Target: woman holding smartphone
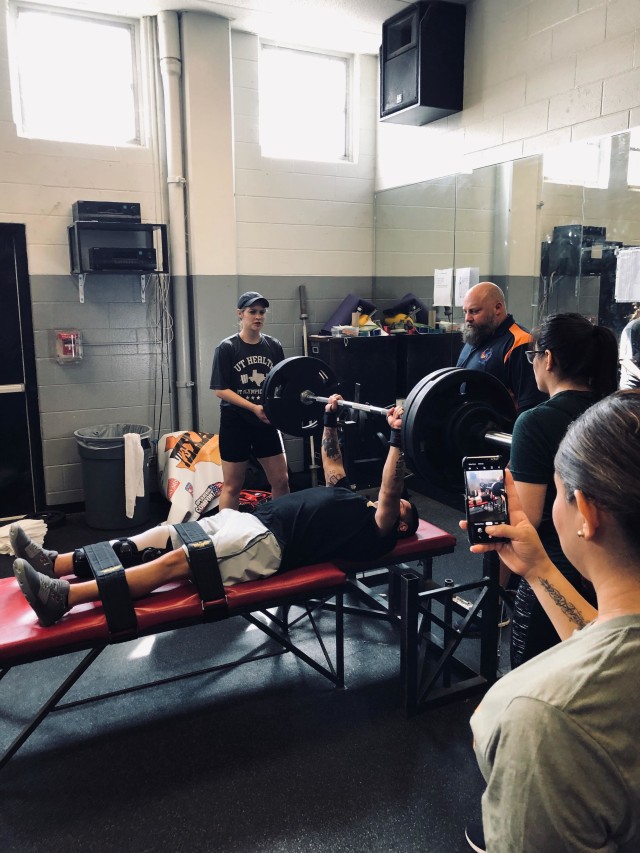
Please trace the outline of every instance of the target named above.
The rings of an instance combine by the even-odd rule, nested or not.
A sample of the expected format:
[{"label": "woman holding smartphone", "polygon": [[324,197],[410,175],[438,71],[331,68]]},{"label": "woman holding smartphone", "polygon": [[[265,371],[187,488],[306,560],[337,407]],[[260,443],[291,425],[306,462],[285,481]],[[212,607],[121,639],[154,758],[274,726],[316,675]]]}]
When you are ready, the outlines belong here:
[{"label": "woman holding smartphone", "polygon": [[246,292],[241,295],[236,306],[240,328],[239,332],[223,340],[215,350],[210,386],[221,400],[219,442],[223,480],[223,487],[219,502],[219,509],[238,509],[240,492],[243,488],[246,472],[251,454],[255,455],[265,472],[274,498],[289,493],[288,470],[281,433],[269,422],[262,405],[262,383],[272,367],[284,359],[283,347],[278,340],[262,332],[269,303],[267,299],[257,292]]},{"label": "woman holding smartphone", "polygon": [[528,851],[613,851],[635,853],[640,849],[640,709],[636,686],[640,681],[640,391],[618,391],[592,406],[570,426],[555,456],[557,494],[552,511],[564,555],[597,591],[597,612],[551,562],[521,504],[509,472],[506,478],[510,523],[495,526],[495,537],[507,537],[508,543],[471,546],[475,553],[497,550],[509,568],[526,580],[563,641],[504,676],[487,693],[471,720],[476,756],[487,785],[482,801],[484,839],[466,831],[472,849],[513,853]]},{"label": "woman holding smartphone", "polygon": [[[563,552],[552,518],[552,509],[556,493],[553,476],[555,453],[570,423],[598,401],[616,390],[618,353],[615,335],[607,328],[594,325],[581,315],[573,313],[549,315],[532,334],[533,342],[526,355],[532,365],[538,389],[549,395],[549,399],[534,408],[520,414],[514,425],[509,465],[523,510],[538,533],[548,555],[569,582],[588,595],[594,596],[583,583],[580,575]],[[515,667],[558,642],[558,635],[525,579],[521,579],[517,587],[511,633],[511,667]]]}]

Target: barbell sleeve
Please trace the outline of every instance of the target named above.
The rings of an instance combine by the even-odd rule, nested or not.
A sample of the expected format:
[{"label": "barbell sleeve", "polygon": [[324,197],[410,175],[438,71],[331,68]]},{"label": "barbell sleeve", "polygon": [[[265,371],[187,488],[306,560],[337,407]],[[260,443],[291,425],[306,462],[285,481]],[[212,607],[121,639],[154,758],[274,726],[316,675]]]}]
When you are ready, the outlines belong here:
[{"label": "barbell sleeve", "polygon": [[496,444],[510,448],[512,444],[512,436],[510,433],[498,431],[487,431],[484,435],[485,440],[489,441]]},{"label": "barbell sleeve", "polygon": [[[378,414],[387,417],[390,410],[384,408],[371,405],[348,401],[340,398],[337,402],[337,406],[368,412],[366,413]],[[300,398],[303,403],[311,403],[315,402],[327,404],[330,401],[328,397],[317,396],[309,390],[301,392]]]}]

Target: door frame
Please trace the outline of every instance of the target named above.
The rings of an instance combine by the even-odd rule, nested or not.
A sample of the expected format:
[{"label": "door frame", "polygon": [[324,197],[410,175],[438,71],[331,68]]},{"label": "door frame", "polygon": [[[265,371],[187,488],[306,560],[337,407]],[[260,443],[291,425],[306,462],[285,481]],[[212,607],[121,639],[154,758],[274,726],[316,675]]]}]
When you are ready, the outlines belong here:
[{"label": "door frame", "polygon": [[9,235],[13,239],[21,343],[24,374],[25,396],[29,440],[31,475],[34,499],[34,512],[40,512],[46,508],[46,498],[38,390],[33,319],[27,256],[26,225],[16,223],[0,223],[0,229],[4,235]]}]

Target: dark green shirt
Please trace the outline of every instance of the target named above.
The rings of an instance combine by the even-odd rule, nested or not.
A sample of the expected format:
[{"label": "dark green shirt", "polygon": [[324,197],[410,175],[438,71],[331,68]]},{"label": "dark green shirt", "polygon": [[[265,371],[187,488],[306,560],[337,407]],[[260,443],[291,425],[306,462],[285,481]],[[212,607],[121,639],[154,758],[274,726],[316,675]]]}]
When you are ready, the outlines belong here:
[{"label": "dark green shirt", "polygon": [[543,484],[547,486],[541,522],[538,531],[546,552],[553,558],[562,554],[557,534],[552,519],[552,509],[556,494],[554,479],[554,458],[560,443],[571,423],[597,401],[596,395],[591,392],[565,391],[557,394],[530,410],[521,413],[514,424],[510,460],[510,470],[515,481],[536,484]]}]

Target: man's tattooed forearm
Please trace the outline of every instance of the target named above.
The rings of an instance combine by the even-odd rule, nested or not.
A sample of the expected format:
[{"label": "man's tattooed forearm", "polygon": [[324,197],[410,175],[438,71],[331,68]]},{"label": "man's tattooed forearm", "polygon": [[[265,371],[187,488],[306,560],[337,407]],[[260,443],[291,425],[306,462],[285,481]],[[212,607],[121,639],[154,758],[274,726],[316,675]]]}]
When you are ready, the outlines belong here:
[{"label": "man's tattooed forearm", "polygon": [[322,446],[328,458],[333,459],[340,458],[341,454],[338,439],[336,433],[325,430],[322,440]]},{"label": "man's tattooed forearm", "polygon": [[572,604],[554,587],[546,579],[541,579],[540,582],[541,585],[549,595],[553,601],[567,617],[570,621],[574,623],[580,628],[584,627],[587,623],[587,621],[576,607]]},{"label": "man's tattooed forearm", "polygon": [[394,480],[399,481],[404,480],[405,476],[404,454],[401,453],[397,459],[394,474]]}]

